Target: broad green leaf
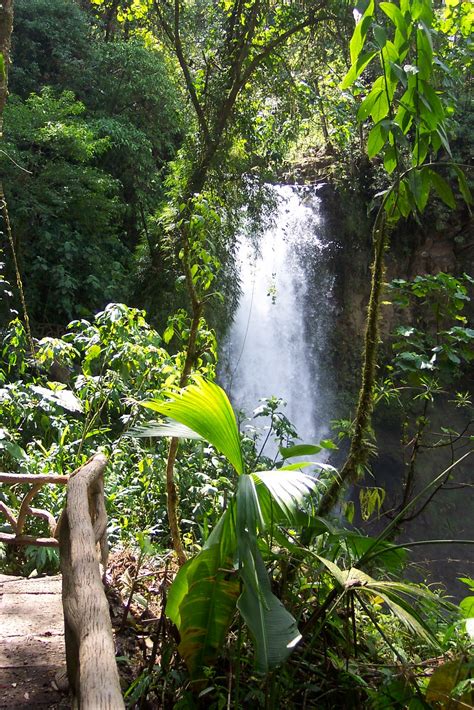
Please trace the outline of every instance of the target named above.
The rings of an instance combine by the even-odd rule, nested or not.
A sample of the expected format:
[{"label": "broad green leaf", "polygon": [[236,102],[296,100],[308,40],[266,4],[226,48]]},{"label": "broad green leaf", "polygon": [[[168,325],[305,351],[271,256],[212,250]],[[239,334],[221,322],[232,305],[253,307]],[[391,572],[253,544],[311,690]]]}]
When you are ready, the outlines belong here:
[{"label": "broad green leaf", "polygon": [[81,400],[79,400],[71,390],[65,389],[59,390],[61,389],[51,390],[51,389],[36,385],[32,385],[30,389],[48,401],[55,404],[68,411],[76,413],[83,411],[83,406]]},{"label": "broad green leaf", "polygon": [[381,150],[385,143],[387,133],[382,121],[373,127],[369,133],[367,143],[367,153],[369,158],[375,157]]},{"label": "broad green leaf", "polygon": [[223,561],[217,544],[203,550],[192,560],[186,563],[179,571],[170,589],[166,611],[167,615],[176,625],[180,634],[180,643],[178,648],[185,661],[192,679],[202,678],[204,667],[213,664],[226,637],[235,609],[240,590],[240,582],[236,573],[232,566],[232,560]]},{"label": "broad green leaf", "polygon": [[375,24],[372,28],[374,35],[375,40],[380,49],[384,47],[387,41],[387,35],[385,30],[382,26]]},{"label": "broad green leaf", "polygon": [[431,178],[428,170],[424,168],[413,171],[413,181],[414,195],[417,208],[421,214],[424,210],[428,201],[431,185]]},{"label": "broad green leaf", "polygon": [[384,119],[389,115],[389,103],[387,95],[385,90],[379,94],[377,99],[374,103],[370,112],[373,120],[375,124]]},{"label": "broad green leaf", "polygon": [[378,50],[371,50],[361,55],[357,60],[351,67],[341,83],[341,89],[344,90],[350,87],[354,82],[360,75],[378,53]]},{"label": "broad green leaf", "polygon": [[397,29],[400,31],[404,38],[408,37],[407,36],[407,25],[404,18],[402,13],[398,7],[394,3],[390,2],[381,2],[379,6],[382,11],[391,19]]},{"label": "broad green leaf", "polygon": [[394,171],[397,166],[397,153],[394,145],[389,145],[386,149],[384,155],[384,167],[388,174],[390,174]]},{"label": "broad green leaf", "polygon": [[322,447],[317,445],[303,444],[299,444],[289,447],[279,447],[279,452],[283,459],[301,456],[312,455],[317,453],[321,451]]},{"label": "broad green leaf", "polygon": [[284,662],[288,657],[301,638],[295,619],[285,608],[278,598],[271,591],[270,580],[260,553],[257,548],[254,556],[248,546],[242,561],[240,574],[244,584],[243,592],[238,600],[237,605],[248,627],[254,642],[256,655],[256,668],[257,672],[264,674]]},{"label": "broad green leaf", "polygon": [[262,531],[265,527],[266,523],[264,519],[256,489],[253,475],[244,475],[239,478],[237,493],[237,537],[239,546],[244,534],[250,536],[252,544],[256,544],[256,532],[258,526]]},{"label": "broad green leaf", "polygon": [[320,441],[321,447],[327,450],[338,450],[338,446],[336,445],[332,439],[325,439]]},{"label": "broad green leaf", "polygon": [[414,199],[411,194],[407,180],[406,178],[400,182],[399,189],[397,197],[397,204],[402,216],[406,218],[414,208]]},{"label": "broad green leaf", "polygon": [[[426,0],[411,0],[411,14],[413,20],[421,20],[429,26],[432,22],[433,14],[431,7],[431,2],[426,2]],[[410,7],[409,3],[407,3],[409,8]]]},{"label": "broad green leaf", "polygon": [[415,89],[411,86],[403,95],[400,100],[397,112],[395,116],[395,122],[400,128],[405,135],[406,135],[412,123],[414,114],[416,113],[416,108],[413,96],[414,98]]},{"label": "broad green leaf", "polygon": [[370,92],[364,99],[361,104],[358,111],[357,116],[358,121],[362,122],[367,119],[370,114],[371,116],[372,109],[375,103],[379,98],[383,91],[383,89],[374,87]]},{"label": "broad green leaf", "polygon": [[459,606],[463,616],[465,619],[474,617],[474,596],[465,597],[460,603]]},{"label": "broad green leaf", "polygon": [[420,131],[418,137],[413,146],[413,151],[412,162],[413,166],[419,168],[424,162],[428,154],[429,149],[430,145],[430,138],[428,134]]},{"label": "broad green leaf", "polygon": [[432,111],[435,115],[438,122],[442,122],[445,115],[444,108],[439,97],[431,85],[427,81],[422,81],[421,84],[422,88],[422,92],[429,102],[430,107]]},{"label": "broad green leaf", "polygon": [[172,339],[174,335],[174,327],[173,323],[170,323],[166,328],[163,334],[163,339],[165,343],[165,344],[169,344]]},{"label": "broad green leaf", "polygon": [[237,423],[232,408],[225,392],[217,385],[199,377],[195,382],[184,389],[169,401],[151,400],[141,402],[142,406],[149,408],[175,420],[196,432],[228,458],[239,474],[243,474],[244,466]]},{"label": "broad green leaf", "polygon": [[236,496],[234,495],[230,501],[227,509],[223,514],[209,536],[204,546],[205,549],[212,547],[214,545],[218,545],[220,551],[221,559],[233,558],[236,556],[237,546],[236,517]]},{"label": "broad green leaf", "polygon": [[435,115],[427,98],[422,92],[418,92],[418,108],[420,117],[422,124],[422,129],[425,133],[429,133],[433,131],[437,128],[439,122],[436,115]]},{"label": "broad green leaf", "polygon": [[423,79],[429,79],[432,73],[433,61],[433,51],[430,36],[426,29],[417,29],[416,37],[417,35],[417,65],[419,69],[419,76]]},{"label": "broad green leaf", "polygon": [[16,443],[11,441],[2,441],[1,448],[5,449],[15,461],[20,462],[28,462],[29,458],[25,450]]},{"label": "broad green leaf", "polygon": [[354,64],[358,58],[366,40],[367,32],[371,22],[374,11],[375,1],[371,0],[370,1],[362,17],[358,22],[356,26],[352,37],[350,41],[350,51],[351,63]]},{"label": "broad green leaf", "polygon": [[442,178],[435,170],[430,169],[431,184],[442,201],[450,207],[450,208],[455,209],[456,205],[455,199],[451,188],[447,181]]},{"label": "broad green leaf", "polygon": [[471,664],[462,657],[454,660],[450,660],[437,667],[430,678],[426,693],[426,700],[435,707],[448,708],[451,710],[469,710],[472,706],[472,694],[468,688],[466,693],[453,696],[453,691],[459,683],[465,679],[470,677],[472,670]]},{"label": "broad green leaf", "polygon": [[459,189],[464,200],[469,207],[473,201],[471,192],[466,178],[462,169],[455,165],[454,168],[458,179],[458,183]]}]

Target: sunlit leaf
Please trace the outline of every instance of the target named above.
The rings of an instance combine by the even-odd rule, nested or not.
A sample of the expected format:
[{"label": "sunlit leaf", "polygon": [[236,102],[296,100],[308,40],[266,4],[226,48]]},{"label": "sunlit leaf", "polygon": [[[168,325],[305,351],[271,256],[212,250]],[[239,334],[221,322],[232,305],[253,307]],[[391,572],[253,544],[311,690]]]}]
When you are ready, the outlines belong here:
[{"label": "sunlit leaf", "polygon": [[354,32],[350,41],[350,55],[352,64],[354,64],[359,56],[364,45],[368,29],[371,23],[375,5],[374,0],[370,0],[364,13],[356,25]]},{"label": "sunlit leaf", "polygon": [[322,446],[307,444],[300,444],[289,447],[279,447],[279,452],[283,459],[302,456],[311,455],[318,453],[322,450]]},{"label": "sunlit leaf", "polygon": [[381,2],[379,5],[380,9],[390,18],[396,27],[402,34],[406,39],[408,28],[402,13],[398,7],[394,3],[390,2]]},{"label": "sunlit leaf", "polygon": [[149,400],[140,404],[175,420],[196,432],[228,458],[240,475],[244,472],[244,464],[240,444],[240,438],[235,415],[225,392],[217,385],[199,377],[195,382],[184,389],[169,401]]},{"label": "sunlit leaf", "polygon": [[77,398],[71,390],[65,389],[60,390],[60,389],[53,390],[37,385],[32,385],[31,388],[35,393],[40,395],[43,398],[71,412],[83,412],[83,407],[82,402]]},{"label": "sunlit leaf", "polygon": [[341,89],[344,90],[351,86],[378,53],[378,50],[372,50],[363,54],[362,54],[352,66],[344,78],[341,84]]},{"label": "sunlit leaf", "polygon": [[[284,522],[297,524],[300,511],[306,500],[314,490],[318,483],[316,479],[300,471],[287,471],[279,469],[274,471],[260,471],[252,474],[252,478],[255,483],[263,524],[265,528],[273,522]],[[267,490],[269,495],[265,495],[262,486]]]},{"label": "sunlit leaf", "polygon": [[185,425],[171,421],[161,423],[155,422],[151,422],[147,424],[137,426],[131,429],[128,433],[129,436],[136,437],[169,437],[186,438],[199,440],[203,437]]},{"label": "sunlit leaf", "polygon": [[236,603],[240,590],[240,582],[232,565],[232,559],[223,560],[217,543],[210,547],[202,550],[196,557],[185,564],[178,573],[169,591],[166,613],[176,625],[180,634],[179,650],[185,661],[192,679],[202,677],[204,667],[211,665],[215,662],[218,653],[225,639],[235,611]]}]

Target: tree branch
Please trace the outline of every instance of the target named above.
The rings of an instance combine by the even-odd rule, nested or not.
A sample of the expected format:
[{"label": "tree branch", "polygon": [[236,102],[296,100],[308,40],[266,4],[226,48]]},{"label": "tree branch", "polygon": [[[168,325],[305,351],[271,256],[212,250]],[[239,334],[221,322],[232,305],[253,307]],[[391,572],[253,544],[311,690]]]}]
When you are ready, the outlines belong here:
[{"label": "tree branch", "polygon": [[200,128],[203,134],[204,140],[207,146],[212,143],[210,132],[204,112],[197,95],[191,75],[188,63],[185,58],[179,32],[180,12],[179,0],[175,0],[174,5],[174,29],[168,24],[160,10],[157,0],[154,0],[154,6],[158,16],[160,24],[173,45],[185,80],[186,86],[190,99],[195,110]]}]

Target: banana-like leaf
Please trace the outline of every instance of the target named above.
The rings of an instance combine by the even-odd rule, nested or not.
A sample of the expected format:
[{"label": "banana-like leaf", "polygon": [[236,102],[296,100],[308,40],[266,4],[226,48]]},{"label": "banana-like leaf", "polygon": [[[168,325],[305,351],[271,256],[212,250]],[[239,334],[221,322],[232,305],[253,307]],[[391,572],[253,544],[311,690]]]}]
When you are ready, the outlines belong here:
[{"label": "banana-like leaf", "polygon": [[252,546],[256,546],[257,539],[256,537],[258,526],[262,530],[265,526],[265,522],[254,480],[254,475],[244,475],[238,479],[237,498],[237,537],[240,553],[242,544],[247,545],[247,536]]},{"label": "banana-like leaf", "polygon": [[143,401],[142,405],[173,419],[194,431],[210,443],[229,460],[239,474],[243,474],[244,466],[239,433],[235,416],[226,394],[219,386],[197,376],[195,383],[188,386],[168,401],[153,400]]},{"label": "banana-like leaf", "polygon": [[168,422],[150,422],[147,424],[136,426],[128,431],[128,436],[137,437],[169,437],[186,438],[198,440],[202,440],[202,436],[197,433],[185,425],[170,421]]},{"label": "banana-like leaf", "polygon": [[166,614],[176,625],[180,634],[179,650],[185,660],[192,679],[200,679],[204,666],[212,665],[225,638],[235,610],[237,598],[240,592],[240,582],[233,564],[237,546],[235,524],[235,498],[233,498],[228,508],[215,527],[201,552],[180,569],[169,591],[166,609]]},{"label": "banana-like leaf", "polygon": [[271,591],[270,581],[260,552],[257,545],[257,526],[261,527],[264,522],[258,494],[253,476],[245,475],[239,478],[237,494],[237,539],[239,558],[239,570],[243,585],[243,590],[237,605],[252,635],[255,647],[257,672],[264,673],[285,661],[301,637],[294,618]]},{"label": "banana-like leaf", "polygon": [[181,568],[170,589],[166,612],[168,616],[176,625],[180,634],[179,651],[185,661],[192,679],[196,680],[202,677],[203,668],[213,664],[225,639],[235,611],[236,602],[240,592],[240,581],[232,565],[232,559],[223,560],[220,553],[219,545],[215,544],[203,550],[193,559],[188,562]]},{"label": "banana-like leaf", "polygon": [[235,496],[230,500],[228,507],[212,531],[204,546],[204,549],[216,544],[219,546],[222,561],[223,560],[230,557],[233,559],[235,557],[237,548],[236,523],[236,499]]},{"label": "banana-like leaf", "polygon": [[255,646],[257,672],[264,674],[286,660],[301,638],[295,619],[285,608],[278,598],[272,593],[269,578],[261,555],[257,548],[255,558],[251,549],[247,546],[244,559],[241,559],[241,577],[244,583],[243,591],[238,600],[237,605],[251,633]]}]

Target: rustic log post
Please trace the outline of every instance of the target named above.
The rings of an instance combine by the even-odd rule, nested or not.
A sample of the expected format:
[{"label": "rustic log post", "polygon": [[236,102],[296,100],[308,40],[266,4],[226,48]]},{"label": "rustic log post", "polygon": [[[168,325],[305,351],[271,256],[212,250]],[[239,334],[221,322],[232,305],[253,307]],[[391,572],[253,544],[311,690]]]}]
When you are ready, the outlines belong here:
[{"label": "rustic log post", "polygon": [[108,605],[102,583],[96,545],[100,542],[102,562],[106,560],[106,515],[103,490],[103,474],[108,460],[103,454],[97,454],[71,476],[68,485],[66,506],[58,524],[64,617],[67,670],[69,684],[75,698],[75,706],[81,710],[122,710],[124,706],[115,656],[115,649]]}]

